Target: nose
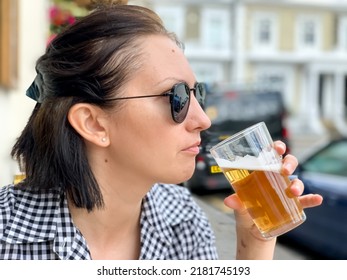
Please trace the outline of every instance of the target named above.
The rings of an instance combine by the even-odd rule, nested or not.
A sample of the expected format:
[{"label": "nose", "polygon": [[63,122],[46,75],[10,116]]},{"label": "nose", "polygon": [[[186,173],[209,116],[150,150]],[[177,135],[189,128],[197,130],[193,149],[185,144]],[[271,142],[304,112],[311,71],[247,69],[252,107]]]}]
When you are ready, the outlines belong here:
[{"label": "nose", "polygon": [[190,105],[187,116],[187,119],[192,126],[192,129],[197,129],[201,131],[208,129],[211,125],[211,121],[201,106],[193,93],[191,93],[191,98]]}]

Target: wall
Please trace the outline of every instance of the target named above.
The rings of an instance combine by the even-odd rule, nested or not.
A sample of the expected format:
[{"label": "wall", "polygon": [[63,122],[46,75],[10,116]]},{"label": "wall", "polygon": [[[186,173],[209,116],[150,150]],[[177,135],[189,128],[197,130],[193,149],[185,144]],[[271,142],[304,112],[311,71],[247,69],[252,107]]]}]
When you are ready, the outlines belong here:
[{"label": "wall", "polygon": [[48,12],[49,0],[37,0],[33,1],[23,0],[19,0],[19,22],[18,39],[19,43],[18,60],[19,78],[15,89],[8,91],[0,90],[0,127],[2,132],[0,143],[0,186],[7,184],[12,182],[13,176],[18,169],[17,164],[10,158],[10,152],[15,140],[19,135],[21,131],[24,127],[35,103],[24,94],[27,88],[31,83],[35,76],[35,63],[38,57],[44,52],[48,28]]}]

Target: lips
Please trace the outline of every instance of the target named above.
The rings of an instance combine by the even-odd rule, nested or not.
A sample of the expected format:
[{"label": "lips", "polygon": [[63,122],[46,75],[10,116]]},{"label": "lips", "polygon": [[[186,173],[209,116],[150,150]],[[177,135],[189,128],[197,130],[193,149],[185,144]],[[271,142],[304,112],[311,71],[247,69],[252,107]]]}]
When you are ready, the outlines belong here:
[{"label": "lips", "polygon": [[196,154],[198,154],[200,149],[199,150],[200,142],[201,141],[197,142],[190,146],[184,149],[184,151],[186,151]]}]

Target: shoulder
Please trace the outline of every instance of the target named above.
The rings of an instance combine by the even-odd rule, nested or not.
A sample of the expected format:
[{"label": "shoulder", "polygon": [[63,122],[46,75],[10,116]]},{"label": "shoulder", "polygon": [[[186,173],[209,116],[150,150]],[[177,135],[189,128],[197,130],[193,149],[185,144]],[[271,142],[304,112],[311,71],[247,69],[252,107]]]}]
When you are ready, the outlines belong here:
[{"label": "shoulder", "polygon": [[25,187],[16,187],[16,185],[11,184],[0,188],[0,206],[1,216],[5,212],[7,212],[15,208],[19,210],[25,210],[26,207],[26,213],[33,208],[38,209],[36,208],[45,207],[55,205],[59,197],[59,193],[36,193],[31,191]]},{"label": "shoulder", "polygon": [[6,185],[8,186],[1,187],[0,190],[0,234],[1,236],[4,229],[10,219],[12,213],[16,203],[16,192],[13,185]]},{"label": "shoulder", "polygon": [[11,185],[4,186],[0,188],[0,206],[2,207],[6,200],[11,196],[13,196],[14,190],[14,185],[11,184]]},{"label": "shoulder", "polygon": [[1,187],[0,190],[0,219],[4,217],[14,206],[16,199],[16,192],[14,188],[14,185],[6,185],[8,186]]},{"label": "shoulder", "polygon": [[[48,219],[54,215],[59,203],[59,197],[57,194],[49,193],[35,193],[31,192],[25,188],[19,188],[12,184],[12,185],[5,186],[0,188],[0,237],[5,238],[6,235],[6,240],[18,240],[27,238],[30,235],[35,235],[36,231],[43,231],[42,222],[44,219]],[[30,223],[24,222],[22,221],[30,221]]]}]

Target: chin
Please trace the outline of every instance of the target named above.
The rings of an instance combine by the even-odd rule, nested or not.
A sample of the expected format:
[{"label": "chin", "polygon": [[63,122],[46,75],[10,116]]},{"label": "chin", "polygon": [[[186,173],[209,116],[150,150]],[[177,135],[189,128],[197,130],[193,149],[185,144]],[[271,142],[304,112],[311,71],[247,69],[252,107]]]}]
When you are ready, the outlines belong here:
[{"label": "chin", "polygon": [[166,170],[167,171],[162,171],[162,175],[165,172],[165,177],[164,179],[163,177],[161,182],[166,183],[177,184],[181,184],[186,181],[190,179],[193,175],[195,170],[195,162],[194,160],[193,164],[188,163],[185,160],[184,164],[173,166],[170,167],[170,171]]},{"label": "chin", "polygon": [[179,185],[185,182],[192,177],[193,173],[194,172],[189,172],[185,171],[180,174],[182,176],[177,176],[169,178],[167,178],[167,180],[162,181],[163,183],[172,184],[177,184]]},{"label": "chin", "polygon": [[182,177],[181,175],[180,177],[177,181],[176,184],[180,184],[187,181],[188,180],[193,176],[194,170],[191,172],[187,172],[187,170],[184,170],[186,171],[182,173]]}]

